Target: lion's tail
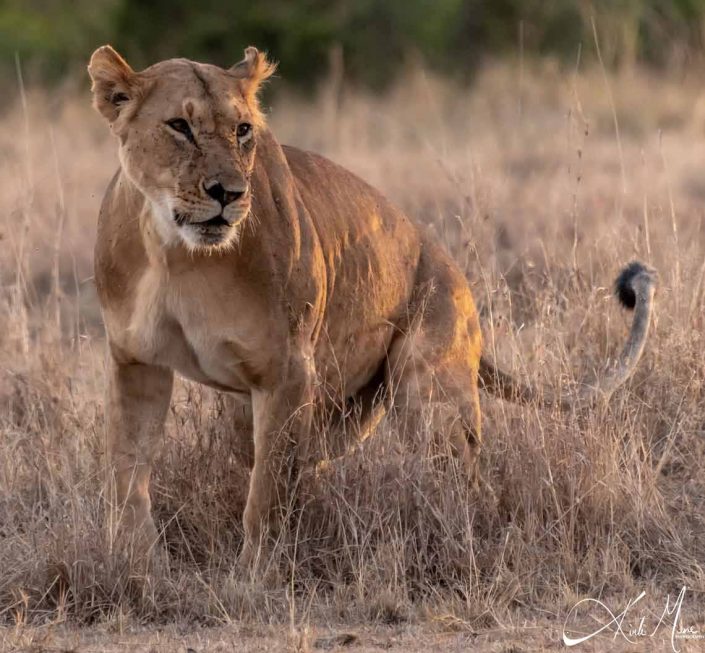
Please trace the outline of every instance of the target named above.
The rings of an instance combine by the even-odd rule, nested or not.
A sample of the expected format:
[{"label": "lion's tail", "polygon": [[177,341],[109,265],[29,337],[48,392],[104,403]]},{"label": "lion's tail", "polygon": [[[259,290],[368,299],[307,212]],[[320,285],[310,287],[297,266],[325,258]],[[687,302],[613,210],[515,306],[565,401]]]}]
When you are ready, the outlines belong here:
[{"label": "lion's tail", "polygon": [[620,302],[625,308],[634,310],[634,316],[628,339],[618,358],[602,377],[590,383],[585,383],[577,393],[556,396],[545,389],[540,390],[523,383],[495,366],[494,362],[483,355],[480,362],[479,373],[481,383],[487,391],[506,400],[521,403],[531,403],[536,402],[544,406],[556,406],[566,410],[577,403],[588,403],[600,397],[607,400],[613,392],[628,380],[633,373],[644,350],[652,315],[656,282],[656,272],[641,263],[635,261],[626,266],[620,273],[615,283],[615,292]]}]

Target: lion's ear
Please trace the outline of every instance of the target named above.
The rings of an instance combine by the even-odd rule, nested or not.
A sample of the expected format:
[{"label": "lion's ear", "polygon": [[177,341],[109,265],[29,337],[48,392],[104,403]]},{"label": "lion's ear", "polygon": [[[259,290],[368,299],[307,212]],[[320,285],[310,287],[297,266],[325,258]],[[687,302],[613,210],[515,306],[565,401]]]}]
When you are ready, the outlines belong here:
[{"label": "lion's ear", "polygon": [[255,47],[249,46],[245,51],[245,58],[240,62],[230,68],[229,72],[239,79],[243,94],[248,102],[255,103],[257,93],[262,83],[271,76],[273,75],[277,67],[275,63],[269,61],[264,53],[259,52]]},{"label": "lion's ear", "polygon": [[93,102],[95,107],[112,125],[123,111],[138,100],[141,93],[141,86],[138,76],[121,56],[110,45],[104,45],[94,52],[88,66],[88,71],[92,81]]}]

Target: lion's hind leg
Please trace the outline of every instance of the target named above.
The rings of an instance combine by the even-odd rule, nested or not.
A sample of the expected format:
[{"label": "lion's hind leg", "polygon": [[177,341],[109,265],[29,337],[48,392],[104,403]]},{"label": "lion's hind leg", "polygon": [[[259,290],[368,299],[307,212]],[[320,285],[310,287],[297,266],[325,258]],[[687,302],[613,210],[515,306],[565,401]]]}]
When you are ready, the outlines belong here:
[{"label": "lion's hind leg", "polygon": [[410,436],[430,426],[431,441],[436,445],[446,445],[463,466],[474,486],[479,485],[478,460],[481,442],[481,424],[478,387],[478,369],[481,351],[481,335],[476,310],[465,278],[438,247],[429,246],[421,259],[416,294],[407,323],[394,339],[388,353],[388,389],[391,405],[403,431]]},{"label": "lion's hind leg", "polygon": [[406,440],[413,441],[426,435],[434,453],[448,451],[461,463],[473,486],[477,486],[479,481],[478,462],[481,443],[481,424],[476,373],[471,369],[460,365],[436,368],[429,365],[423,354],[417,351],[410,353],[406,351],[394,358],[394,364],[390,366],[390,390],[392,411]]}]

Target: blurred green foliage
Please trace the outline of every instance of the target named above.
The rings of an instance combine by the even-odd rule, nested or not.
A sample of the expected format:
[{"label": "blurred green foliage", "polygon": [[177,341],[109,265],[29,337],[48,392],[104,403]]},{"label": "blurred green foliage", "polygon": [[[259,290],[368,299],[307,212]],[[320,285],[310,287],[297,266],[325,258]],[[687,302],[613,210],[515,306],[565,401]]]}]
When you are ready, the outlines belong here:
[{"label": "blurred green foliage", "polygon": [[345,77],[377,89],[390,82],[409,58],[422,58],[431,66],[458,78],[469,79],[483,57],[500,54],[552,55],[573,63],[580,52],[583,58],[594,56],[593,20],[599,35],[604,60],[611,66],[641,61],[655,66],[700,56],[705,26],[705,0],[211,0],[0,0],[0,69],[11,73],[17,54],[28,77],[38,81],[52,80],[81,69],[96,46],[109,41],[137,68],[167,57],[181,56],[228,65],[240,59],[244,46],[254,43],[281,62],[281,76],[302,87],[311,87],[328,69],[330,54],[335,47],[341,52]]}]

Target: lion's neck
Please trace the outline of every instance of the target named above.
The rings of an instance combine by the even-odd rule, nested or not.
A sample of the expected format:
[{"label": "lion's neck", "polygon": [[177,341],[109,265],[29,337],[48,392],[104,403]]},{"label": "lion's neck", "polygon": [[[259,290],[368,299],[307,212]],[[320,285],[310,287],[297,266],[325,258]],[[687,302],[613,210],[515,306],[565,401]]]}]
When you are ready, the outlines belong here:
[{"label": "lion's neck", "polygon": [[255,229],[249,230],[254,238],[261,241],[263,237],[277,239],[290,237],[298,238],[299,220],[295,181],[282,148],[271,132],[266,129],[259,136],[254,168],[251,180],[253,191],[253,208],[251,217],[256,222]]},{"label": "lion's neck", "polygon": [[119,225],[119,228],[127,228],[135,231],[151,265],[162,267],[166,265],[166,250],[179,246],[178,240],[172,239],[167,244],[164,237],[160,232],[158,219],[153,206],[150,201],[130,178],[123,168],[118,175],[113,193],[113,204],[122,206],[120,213],[130,217],[129,224]]}]

